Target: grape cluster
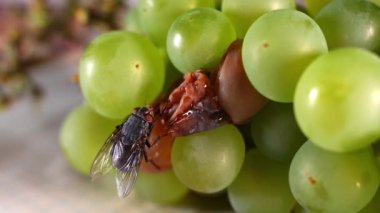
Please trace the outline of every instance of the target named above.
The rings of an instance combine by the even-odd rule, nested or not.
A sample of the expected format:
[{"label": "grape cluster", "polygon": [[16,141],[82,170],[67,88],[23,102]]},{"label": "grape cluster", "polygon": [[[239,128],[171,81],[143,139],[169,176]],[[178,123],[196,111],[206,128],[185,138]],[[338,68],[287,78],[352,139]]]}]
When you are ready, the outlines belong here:
[{"label": "grape cluster", "polygon": [[[191,190],[201,193],[216,193],[226,191],[232,208],[238,212],[310,212],[314,213],[379,212],[380,206],[380,144],[376,143],[380,135],[380,15],[379,1],[373,0],[296,1],[290,0],[225,0],[221,1],[205,0],[178,1],[174,0],[141,0],[129,9],[126,30],[105,33],[94,40],[83,55],[80,67],[80,85],[87,103],[70,114],[62,130],[62,140],[63,148],[74,168],[86,174],[91,166],[92,152],[106,136],[102,134],[115,120],[119,121],[132,113],[134,107],[150,105],[163,94],[172,92],[171,83],[183,73],[201,70],[208,75],[215,88],[216,98],[229,116],[231,122],[216,128],[182,137],[160,141],[146,153],[164,166],[159,171],[143,161],[135,191],[146,199],[161,203],[178,202]],[[86,159],[73,158],[80,148],[82,152],[91,152]],[[177,88],[180,94],[189,94],[193,92],[186,86]],[[189,100],[182,96],[176,104],[180,105]],[[89,137],[94,131],[98,132],[100,139]],[[160,129],[151,133],[159,135]]]}]

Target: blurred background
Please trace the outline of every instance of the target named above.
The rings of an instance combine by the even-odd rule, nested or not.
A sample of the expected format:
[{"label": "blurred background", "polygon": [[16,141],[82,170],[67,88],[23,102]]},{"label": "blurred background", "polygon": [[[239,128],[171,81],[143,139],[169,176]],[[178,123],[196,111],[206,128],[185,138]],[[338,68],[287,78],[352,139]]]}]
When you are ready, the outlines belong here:
[{"label": "blurred background", "polygon": [[71,75],[69,77],[75,85],[77,80],[76,76],[77,62],[81,52],[93,38],[100,34],[108,31],[122,28],[128,2],[119,0],[85,0],[81,1],[65,0],[1,0],[0,6],[0,107],[7,108],[13,104],[19,97],[23,96],[27,93],[34,99],[39,99],[45,92],[41,85],[32,77],[34,70],[38,70],[29,68],[58,59],[70,58],[72,64],[76,63],[73,67],[67,68],[71,70]]}]

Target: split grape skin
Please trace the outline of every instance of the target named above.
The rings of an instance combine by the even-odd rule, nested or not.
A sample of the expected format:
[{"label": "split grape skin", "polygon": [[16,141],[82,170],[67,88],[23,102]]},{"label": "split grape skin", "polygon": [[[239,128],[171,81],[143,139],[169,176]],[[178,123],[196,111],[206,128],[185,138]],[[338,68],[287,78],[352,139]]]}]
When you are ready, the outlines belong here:
[{"label": "split grape skin", "polygon": [[[148,162],[142,162],[141,169],[146,172],[154,172],[166,170],[171,168],[171,148],[174,142],[175,136],[182,136],[214,128],[224,123],[244,124],[263,107],[267,104],[268,100],[255,90],[249,81],[245,73],[242,63],[241,50],[242,44],[242,40],[237,40],[231,44],[221,62],[218,70],[210,78],[200,70],[190,73],[185,74],[183,82],[172,91],[169,95],[166,102],[158,100],[155,108],[160,108],[159,113],[161,121],[153,123],[153,129],[150,138],[150,142],[166,132],[172,132],[161,138],[152,148],[146,150],[147,154],[160,168],[158,169]],[[196,111],[196,115],[188,116],[192,109]],[[210,115],[215,116],[220,116],[219,120],[209,117]],[[199,124],[199,120],[203,120],[203,124]],[[169,120],[169,124],[162,124]],[[171,125],[171,131],[167,128]],[[201,108],[209,109],[205,111]]]}]

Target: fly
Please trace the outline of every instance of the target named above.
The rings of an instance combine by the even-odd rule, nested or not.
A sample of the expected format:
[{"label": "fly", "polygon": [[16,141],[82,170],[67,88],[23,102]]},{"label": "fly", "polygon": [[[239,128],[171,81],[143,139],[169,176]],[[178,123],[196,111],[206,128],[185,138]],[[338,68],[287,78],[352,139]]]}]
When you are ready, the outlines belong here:
[{"label": "fly", "polygon": [[91,170],[91,177],[95,179],[108,173],[112,168],[116,168],[116,175],[117,189],[119,197],[124,197],[128,195],[132,189],[137,177],[138,172],[143,156],[146,161],[149,161],[145,151],[145,147],[151,148],[151,146],[148,140],[152,127],[153,117],[152,110],[146,107],[141,108],[138,108],[127,118],[123,124],[119,125],[107,140],[99,152],[94,161]]}]

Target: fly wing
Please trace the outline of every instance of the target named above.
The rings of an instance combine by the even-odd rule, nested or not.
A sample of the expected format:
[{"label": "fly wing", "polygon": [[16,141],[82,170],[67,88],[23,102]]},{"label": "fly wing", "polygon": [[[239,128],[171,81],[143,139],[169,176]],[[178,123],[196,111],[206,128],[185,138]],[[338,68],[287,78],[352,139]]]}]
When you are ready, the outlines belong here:
[{"label": "fly wing", "polygon": [[142,160],[142,156],[143,150],[142,150],[138,148],[133,150],[131,154],[122,168],[117,170],[116,179],[116,180],[118,195],[121,199],[122,198],[126,197],[132,190],[134,185],[135,184],[139,169]]},{"label": "fly wing", "polygon": [[92,179],[93,180],[94,180],[108,173],[112,168],[112,158],[111,154],[112,148],[115,142],[115,141],[120,140],[121,136],[121,132],[120,129],[116,129],[111,135],[112,136],[108,137],[105,143],[100,150],[96,156],[91,168],[90,175]]},{"label": "fly wing", "polygon": [[180,116],[177,116],[174,120],[170,121],[170,131],[174,133],[175,136],[185,136],[196,133],[212,129],[229,122],[229,118],[227,114],[223,110],[216,108],[210,109],[202,107],[195,107]]}]

